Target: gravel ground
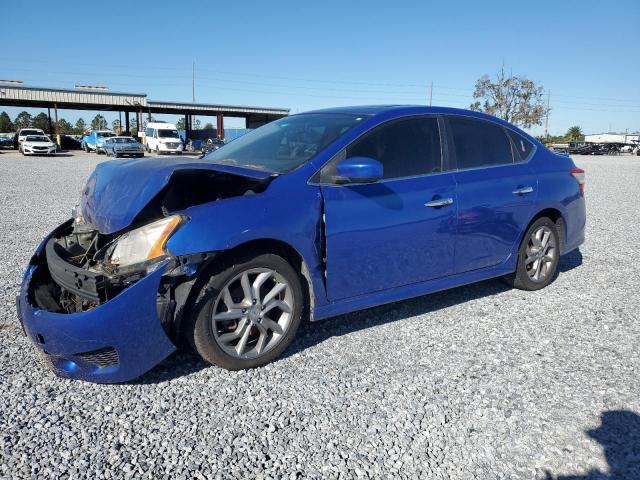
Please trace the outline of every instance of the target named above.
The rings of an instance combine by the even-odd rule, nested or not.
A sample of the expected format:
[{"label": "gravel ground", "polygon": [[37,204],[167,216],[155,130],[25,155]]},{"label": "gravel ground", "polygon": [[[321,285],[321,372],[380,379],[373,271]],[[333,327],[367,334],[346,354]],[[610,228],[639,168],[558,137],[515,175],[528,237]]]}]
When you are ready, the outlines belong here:
[{"label": "gravel ground", "polygon": [[87,175],[102,157],[82,154],[56,158],[23,158],[7,151],[0,153],[0,415],[0,477],[39,478],[370,478],[553,478],[571,475],[593,478],[640,478],[640,358],[638,353],[640,290],[638,268],[640,157],[576,157],[577,164],[587,170],[588,232],[585,246],[562,259],[560,275],[552,285],[537,294],[513,290],[494,280],[305,326],[284,358],[264,368],[234,373],[207,366],[189,353],[178,353],[134,383],[108,386],[59,379],[46,369],[16,323],[14,301],[23,269],[40,239],[67,216]]}]

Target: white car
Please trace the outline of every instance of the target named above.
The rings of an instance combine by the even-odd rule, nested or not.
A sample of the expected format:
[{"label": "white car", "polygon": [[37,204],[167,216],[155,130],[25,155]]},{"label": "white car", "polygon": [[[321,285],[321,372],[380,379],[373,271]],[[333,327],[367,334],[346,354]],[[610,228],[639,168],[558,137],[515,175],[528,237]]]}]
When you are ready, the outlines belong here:
[{"label": "white car", "polygon": [[56,153],[56,144],[51,141],[48,137],[43,134],[41,135],[27,135],[23,141],[19,145],[19,151],[24,155],[52,155]]},{"label": "white car", "polygon": [[24,141],[27,136],[45,136],[45,132],[41,129],[33,128],[22,128],[18,133],[18,144],[19,144]]}]

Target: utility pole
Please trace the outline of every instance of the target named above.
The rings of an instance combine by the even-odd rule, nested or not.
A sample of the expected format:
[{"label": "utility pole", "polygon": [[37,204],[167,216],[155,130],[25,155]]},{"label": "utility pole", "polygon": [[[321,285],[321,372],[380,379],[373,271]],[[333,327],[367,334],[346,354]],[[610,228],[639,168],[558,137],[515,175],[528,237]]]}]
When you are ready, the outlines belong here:
[{"label": "utility pole", "polygon": [[429,106],[432,106],[432,100],[433,86],[433,82],[432,80],[430,87],[429,102]]},{"label": "utility pole", "polygon": [[550,90],[548,91],[547,100],[546,116],[545,123],[545,138],[548,142],[548,136],[549,138],[548,131],[548,122],[549,116],[550,96]]},{"label": "utility pole", "polygon": [[195,60],[192,65],[192,103],[195,103]]}]

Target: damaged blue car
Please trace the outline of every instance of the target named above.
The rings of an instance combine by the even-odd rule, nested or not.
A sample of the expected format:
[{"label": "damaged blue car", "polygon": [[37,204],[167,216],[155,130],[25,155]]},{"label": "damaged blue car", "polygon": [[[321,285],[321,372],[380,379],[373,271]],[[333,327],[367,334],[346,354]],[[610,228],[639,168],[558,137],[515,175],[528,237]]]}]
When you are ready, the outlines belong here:
[{"label": "damaged blue car", "polygon": [[585,225],[584,174],[569,157],[554,154],[529,135],[507,123],[479,112],[435,107],[385,106],[331,109],[289,116],[257,129],[198,160],[170,158],[109,161],[99,164],[82,190],[80,208],[41,242],[27,267],[18,300],[18,314],[26,333],[59,376],[106,383],[130,380],[151,369],[181,345],[192,346],[205,361],[230,370],[257,367],[277,358],[292,341],[301,321],[320,319],[494,277],[503,277],[514,287],[535,291],[552,282],[561,256],[583,243]]}]

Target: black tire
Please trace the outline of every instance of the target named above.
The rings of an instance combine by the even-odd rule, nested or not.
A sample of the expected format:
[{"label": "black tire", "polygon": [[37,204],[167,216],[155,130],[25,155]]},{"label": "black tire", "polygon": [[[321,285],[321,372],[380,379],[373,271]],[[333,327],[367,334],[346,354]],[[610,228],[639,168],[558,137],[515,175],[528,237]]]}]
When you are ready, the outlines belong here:
[{"label": "black tire", "polygon": [[158,155],[160,155],[159,145],[157,144],[155,149],[155,153]]},{"label": "black tire", "polygon": [[[286,260],[276,254],[261,254],[256,256],[248,255],[232,259],[219,267],[202,289],[192,311],[191,324],[186,334],[190,344],[204,360],[210,363],[229,370],[239,370],[257,367],[268,363],[279,357],[289,345],[295,336],[301,321],[302,314],[305,310],[306,300],[304,296],[299,276]],[[271,348],[253,358],[240,358],[225,352],[216,339],[213,329],[214,325],[212,320],[216,301],[226,285],[239,275],[253,269],[269,269],[281,276],[290,285],[294,304],[287,328],[283,333],[282,338]],[[258,329],[252,332],[259,333]]]},{"label": "black tire", "polygon": [[[519,249],[516,271],[512,274],[504,277],[508,284],[515,288],[528,291],[535,291],[543,288],[553,281],[558,267],[561,246],[556,224],[549,218],[545,217],[541,217],[531,224],[524,236]],[[549,250],[553,255],[549,267],[545,267],[545,272],[544,277],[537,280],[532,279],[529,273],[535,262],[528,269],[527,255],[527,251],[529,247],[532,235],[542,228],[547,229],[550,233],[549,244],[553,245]]]}]

